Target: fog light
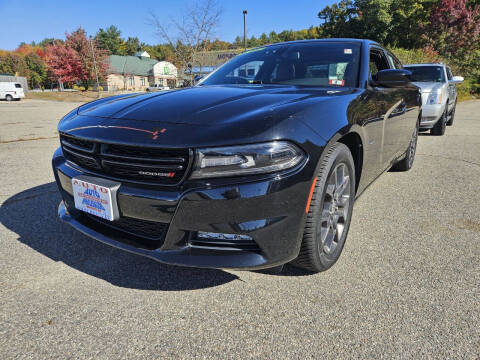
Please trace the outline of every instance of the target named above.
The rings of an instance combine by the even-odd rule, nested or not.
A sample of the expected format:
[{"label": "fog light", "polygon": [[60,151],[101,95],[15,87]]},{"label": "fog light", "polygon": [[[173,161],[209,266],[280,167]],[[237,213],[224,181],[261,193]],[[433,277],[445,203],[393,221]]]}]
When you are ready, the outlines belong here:
[{"label": "fog light", "polygon": [[236,234],[216,233],[210,232],[203,232],[199,231],[197,235],[198,239],[204,239],[225,240],[231,240],[235,241],[242,240],[253,240],[251,236],[246,235]]}]

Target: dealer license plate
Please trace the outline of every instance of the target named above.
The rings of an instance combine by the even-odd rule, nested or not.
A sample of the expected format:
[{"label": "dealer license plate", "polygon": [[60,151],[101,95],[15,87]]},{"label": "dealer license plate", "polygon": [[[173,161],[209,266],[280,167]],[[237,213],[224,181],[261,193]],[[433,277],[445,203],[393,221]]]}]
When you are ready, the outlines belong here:
[{"label": "dealer license plate", "polygon": [[102,178],[96,183],[85,180],[85,178],[72,178],[72,186],[75,208],[85,212],[113,222],[118,216],[118,211],[115,197],[118,186],[106,186],[106,184],[99,184],[99,182],[105,183]]}]

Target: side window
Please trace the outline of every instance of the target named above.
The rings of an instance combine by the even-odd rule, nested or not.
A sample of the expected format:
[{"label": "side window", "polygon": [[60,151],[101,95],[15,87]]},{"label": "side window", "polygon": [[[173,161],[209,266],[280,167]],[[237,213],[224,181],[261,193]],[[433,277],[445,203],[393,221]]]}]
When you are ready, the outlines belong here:
[{"label": "side window", "polygon": [[402,69],[403,67],[403,66],[400,61],[396,58],[394,56],[393,61],[396,69]]},{"label": "side window", "polygon": [[377,73],[381,70],[390,69],[390,66],[383,52],[379,50],[374,49],[370,51],[370,57],[369,64],[370,76],[374,81],[376,78]]},{"label": "side window", "polygon": [[453,75],[450,68],[448,67],[446,67],[447,72],[447,76],[448,80],[452,80],[453,76]]},{"label": "side window", "polygon": [[387,57],[391,67],[395,69],[396,67],[395,65],[393,56],[389,53],[387,53]]}]

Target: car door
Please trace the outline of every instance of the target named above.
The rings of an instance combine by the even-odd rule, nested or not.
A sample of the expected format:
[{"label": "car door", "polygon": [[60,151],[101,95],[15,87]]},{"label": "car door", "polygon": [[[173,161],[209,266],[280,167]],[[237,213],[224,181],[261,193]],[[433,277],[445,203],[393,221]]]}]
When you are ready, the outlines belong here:
[{"label": "car door", "polygon": [[[398,101],[401,101],[399,107],[394,110],[387,121],[387,137],[396,142],[396,151],[393,156],[394,159],[403,154],[408,147],[410,140],[418,119],[420,109],[421,95],[418,87],[412,86],[407,86],[402,88],[395,88],[395,91]],[[399,60],[392,54],[388,50],[384,50],[391,66],[396,69],[401,69],[404,67]]]},{"label": "car door", "polygon": [[378,47],[371,47],[370,56],[371,84],[378,100],[381,104],[383,110],[381,150],[379,156],[379,165],[384,169],[390,166],[391,162],[398,154],[402,142],[401,135],[403,132],[403,122],[405,121],[406,105],[405,99],[401,88],[386,88],[381,86],[375,82],[378,71],[388,69],[394,69],[394,64],[388,61],[385,51]]}]

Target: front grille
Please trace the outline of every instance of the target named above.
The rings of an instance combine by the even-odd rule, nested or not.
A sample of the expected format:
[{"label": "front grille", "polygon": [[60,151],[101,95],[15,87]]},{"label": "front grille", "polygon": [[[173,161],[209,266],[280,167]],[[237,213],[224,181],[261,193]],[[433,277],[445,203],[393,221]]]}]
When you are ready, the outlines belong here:
[{"label": "front grille", "polygon": [[69,161],[86,170],[115,179],[166,185],[177,185],[183,180],[189,167],[190,149],[168,149],[149,147],[142,147],[104,143],[82,139],[62,134],[60,138],[65,158]]},{"label": "front grille", "polygon": [[93,220],[107,226],[135,236],[141,237],[150,240],[163,241],[166,235],[168,228],[168,224],[164,223],[150,221],[133,218],[126,217],[122,217],[119,219],[114,221],[110,221],[90,214],[84,214],[87,216],[92,220]]}]

